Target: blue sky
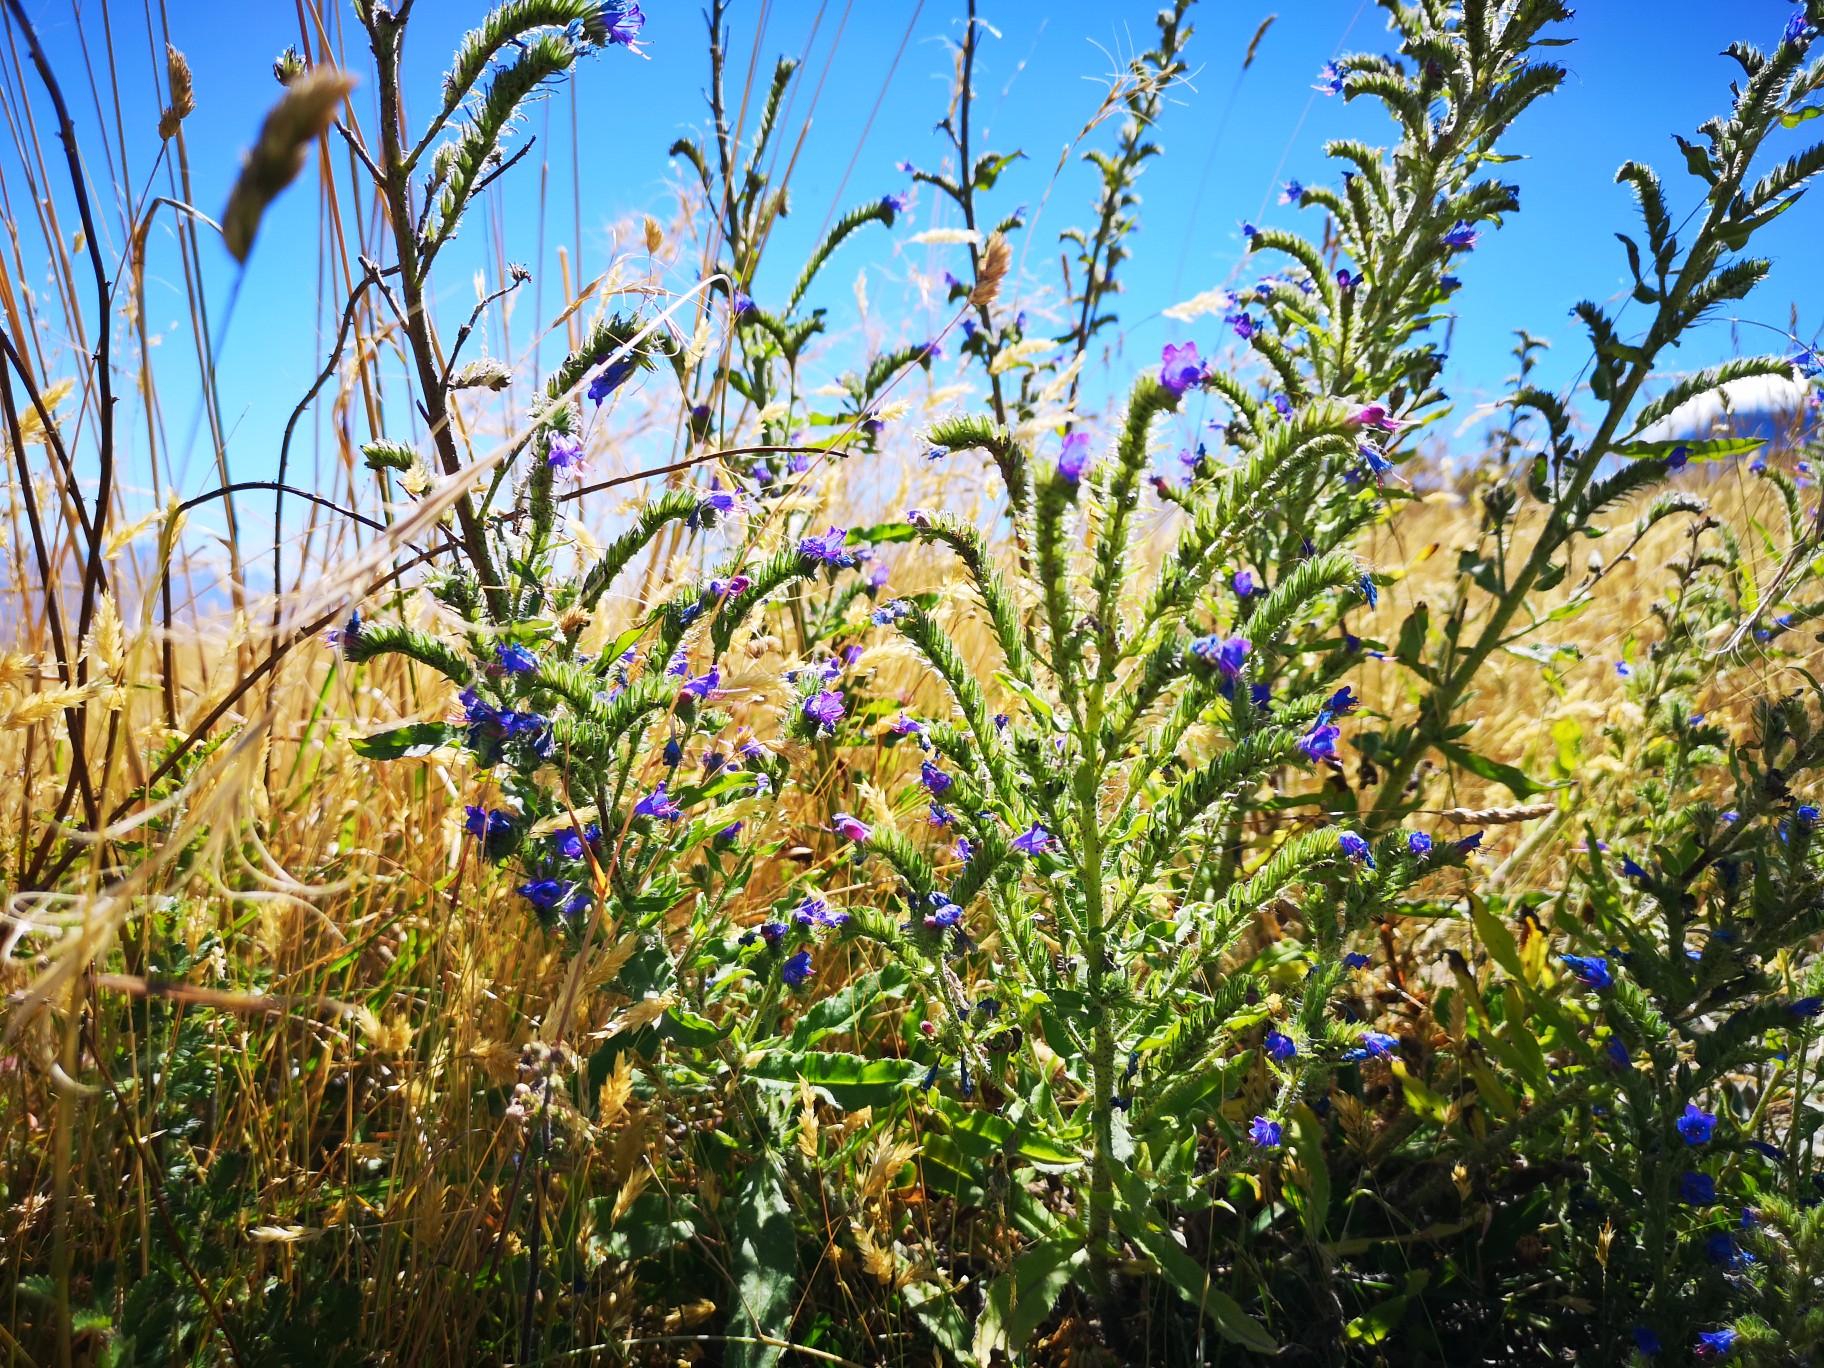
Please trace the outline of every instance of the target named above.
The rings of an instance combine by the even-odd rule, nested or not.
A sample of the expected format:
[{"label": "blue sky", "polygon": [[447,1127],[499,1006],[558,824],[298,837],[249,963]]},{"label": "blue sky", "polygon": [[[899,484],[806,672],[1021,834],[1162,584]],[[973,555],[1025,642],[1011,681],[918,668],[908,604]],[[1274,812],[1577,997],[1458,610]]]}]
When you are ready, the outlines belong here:
[{"label": "blue sky", "polygon": [[[1462,415],[1501,384],[1516,327],[1557,343],[1542,372],[1548,385],[1569,381],[1584,359],[1567,311],[1580,297],[1618,298],[1625,270],[1614,231],[1632,228],[1631,202],[1613,173],[1630,156],[1655,163],[1672,189],[1676,213],[1694,203],[1671,138],[1725,107],[1734,65],[1718,54],[1736,36],[1771,44],[1792,8],[1786,0],[1673,0],[1652,4],[1588,3],[1556,53],[1571,73],[1560,93],[1536,104],[1508,140],[1523,210],[1464,262],[1446,381]],[[1194,7],[1193,74],[1157,131],[1166,153],[1142,179],[1142,229],[1126,272],[1127,351],[1118,371],[1154,364],[1162,341],[1186,335],[1214,340],[1212,319],[1187,327],[1158,317],[1160,309],[1230,277],[1240,257],[1243,218],[1320,230],[1317,217],[1273,204],[1280,181],[1330,179],[1320,146],[1334,135],[1388,141],[1392,129],[1369,104],[1322,98],[1310,88],[1319,65],[1336,54],[1387,47],[1381,11],[1362,0],[1231,0]],[[812,120],[793,176],[793,212],[776,235],[760,297],[790,276],[831,212],[906,185],[894,162],[936,163],[951,63],[944,40],[959,33],[959,0],[741,1],[732,6],[734,104],[763,13],[758,85],[778,52],[808,57],[789,117]],[[699,7],[650,0],[646,62],[613,50],[581,65],[576,88],[582,192],[574,211],[569,186],[571,93],[566,89],[534,111],[524,127],[540,144],[495,192],[510,257],[534,267],[547,317],[556,299],[557,249],[581,212],[583,280],[607,269],[615,219],[673,205],[669,142],[704,125],[707,61]],[[1030,154],[1002,179],[997,204],[1045,203],[1027,251],[1031,267],[1055,258],[1057,231],[1089,218],[1091,174],[1074,159],[1047,192],[1060,156],[1122,56],[1151,41],[1153,5],[1064,0],[1047,6],[988,3],[983,15],[999,28],[978,65],[980,145]],[[315,376],[339,300],[321,298],[315,162],[270,212],[242,286],[222,373],[232,466],[240,479],[268,474],[289,409]],[[210,2],[171,7],[171,39],[190,56],[200,110],[186,128],[198,207],[219,211],[244,148],[276,93],[269,61],[298,35],[294,7],[271,2],[231,7]],[[1807,201],[1773,225],[1761,242],[1777,267],[1743,317],[1784,330],[1796,301],[1801,333],[1812,336],[1820,293],[1818,204]],[[892,301],[908,260],[928,270],[946,260],[904,240],[934,220],[928,191],[896,233],[873,229],[838,256],[819,296],[841,327],[856,272],[866,267],[877,307]],[[161,217],[152,252],[150,322],[164,337],[158,362],[172,440],[182,445],[194,386],[176,255]],[[408,57],[408,97],[422,119],[456,37],[481,11],[457,0],[419,0]],[[143,178],[155,148],[149,91],[150,48],[136,18],[117,16],[115,42],[128,113],[134,177]],[[36,15],[86,127],[96,118],[68,0],[43,0]],[[446,334],[466,315],[489,228],[476,212],[443,279]],[[1677,358],[1691,366],[1737,350],[1781,349],[1782,337],[1750,323],[1712,326]],[[210,296],[219,314],[235,282],[227,255],[208,243]],[[186,465],[186,484],[206,488],[212,473],[201,441]],[[1261,19],[1279,11],[1245,76],[1240,57]],[[83,7],[89,55],[101,61],[100,6]],[[345,10],[339,17],[355,69],[365,68],[358,30]],[[537,185],[549,173],[541,252]],[[907,336],[927,330],[931,317],[906,319]]]}]

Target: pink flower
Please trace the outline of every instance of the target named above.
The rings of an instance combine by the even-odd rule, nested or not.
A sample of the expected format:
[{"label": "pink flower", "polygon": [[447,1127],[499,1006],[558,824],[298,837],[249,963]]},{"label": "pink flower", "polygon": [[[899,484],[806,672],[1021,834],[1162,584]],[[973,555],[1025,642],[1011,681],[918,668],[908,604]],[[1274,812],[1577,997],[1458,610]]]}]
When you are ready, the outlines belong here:
[{"label": "pink flower", "polygon": [[836,813],[833,822],[835,831],[844,838],[859,844],[868,841],[871,836],[871,827],[848,813]]},{"label": "pink flower", "polygon": [[1388,432],[1395,432],[1409,424],[1391,417],[1384,406],[1377,404],[1369,404],[1350,414],[1348,421],[1352,426],[1373,428]]}]

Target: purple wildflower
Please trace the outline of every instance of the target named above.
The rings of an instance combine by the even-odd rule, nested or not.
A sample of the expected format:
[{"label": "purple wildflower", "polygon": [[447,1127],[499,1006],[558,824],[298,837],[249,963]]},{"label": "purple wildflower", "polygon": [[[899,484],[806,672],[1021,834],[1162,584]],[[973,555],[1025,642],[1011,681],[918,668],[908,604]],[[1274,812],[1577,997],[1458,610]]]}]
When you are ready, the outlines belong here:
[{"label": "purple wildflower", "polygon": [[720,680],[719,669],[712,667],[706,674],[691,679],[680,688],[681,694],[687,695],[703,700],[707,700],[715,696],[719,691]]},{"label": "purple wildflower", "polygon": [[921,782],[934,796],[941,795],[951,788],[954,782],[953,778],[932,761],[928,759],[922,762],[920,772]]},{"label": "purple wildflower", "polygon": [[635,364],[631,359],[623,357],[608,364],[590,383],[587,389],[588,398],[598,407],[617,389],[629,380],[635,371]]},{"label": "purple wildflower", "polygon": [[1272,1031],[1265,1037],[1264,1046],[1265,1051],[1270,1058],[1282,1063],[1296,1056],[1297,1052],[1296,1044],[1289,1036],[1277,1031]]},{"label": "purple wildflower", "polygon": [[871,827],[847,813],[836,813],[833,819],[834,829],[838,834],[855,843],[865,843],[872,837]]},{"label": "purple wildflower", "polygon": [[854,555],[844,549],[847,536],[847,530],[831,527],[823,536],[810,536],[799,540],[798,551],[801,557],[836,567],[851,567],[856,563]]},{"label": "purple wildflower", "polygon": [[1369,845],[1365,838],[1353,831],[1343,831],[1338,838],[1338,844],[1343,853],[1353,859],[1364,863],[1371,869],[1375,867]]},{"label": "purple wildflower", "polygon": [[781,977],[788,986],[795,989],[800,987],[813,976],[811,953],[807,950],[800,950],[785,961],[781,968]]},{"label": "purple wildflower", "polygon": [[567,433],[557,432],[550,435],[547,444],[546,464],[549,468],[562,474],[580,477],[586,469],[586,459],[580,440]]},{"label": "purple wildflower", "polygon": [[1249,1140],[1259,1148],[1270,1149],[1279,1147],[1283,1139],[1283,1129],[1282,1125],[1263,1116],[1255,1116],[1251,1122],[1248,1133]]},{"label": "purple wildflower", "polygon": [[1042,825],[1036,822],[1031,825],[1030,829],[1012,842],[1012,848],[1030,855],[1036,855],[1048,849],[1052,842],[1052,837]]},{"label": "purple wildflower", "polygon": [[1064,438],[1057,464],[1057,474],[1072,486],[1078,483],[1091,458],[1091,440],[1087,433],[1073,432]]},{"label": "purple wildflower", "polygon": [[1158,378],[1161,386],[1176,397],[1201,381],[1204,373],[1204,366],[1194,341],[1181,344],[1166,344],[1162,353],[1162,363]]},{"label": "purple wildflower", "polygon": [[802,706],[803,715],[819,728],[833,730],[847,714],[842,693],[836,690],[823,690],[805,699]]},{"label": "purple wildflower", "polygon": [[1428,856],[1432,849],[1433,843],[1432,837],[1428,833],[1422,832],[1413,832],[1408,834],[1407,843],[1409,852],[1416,857]]},{"label": "purple wildflower", "polygon": [[524,647],[514,643],[505,643],[496,647],[496,669],[502,673],[509,674],[519,674],[531,672],[537,668],[538,662],[536,656]]},{"label": "purple wildflower", "polygon": [[634,816],[639,817],[649,817],[666,821],[677,821],[682,815],[682,809],[668,798],[666,791],[667,781],[661,780],[651,794],[641,799],[634,807]]},{"label": "purple wildflower", "polygon": [[1479,239],[1479,233],[1470,225],[1462,220],[1458,220],[1443,236],[1441,240],[1444,245],[1455,250],[1472,250]]}]

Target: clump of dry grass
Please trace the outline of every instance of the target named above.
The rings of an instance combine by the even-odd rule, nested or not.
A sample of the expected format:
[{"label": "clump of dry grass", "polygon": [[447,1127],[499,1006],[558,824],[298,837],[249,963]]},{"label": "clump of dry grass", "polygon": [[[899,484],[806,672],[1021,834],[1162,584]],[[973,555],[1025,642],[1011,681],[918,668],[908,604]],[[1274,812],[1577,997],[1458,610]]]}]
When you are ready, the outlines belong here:
[{"label": "clump of dry grass", "polygon": [[[0,812],[7,911],[7,1052],[0,1065],[7,1198],[0,1219],[9,1354],[93,1356],[83,1312],[111,1317],[135,1281],[157,1277],[197,1315],[210,1356],[240,1362],[258,1302],[346,1288],[344,1320],[396,1362],[477,1361],[512,1311],[530,1228],[518,1206],[524,1117],[515,1089],[545,1071],[554,1011],[575,1000],[559,1077],[596,1095],[558,1094],[552,1114],[564,1157],[539,1197],[553,1213],[605,1202],[609,1228],[648,1193],[694,1191],[710,1244],[722,1240],[715,1180],[682,1167],[679,1132],[716,1126],[714,1113],[674,1109],[661,1071],[637,1078],[628,1056],[599,1081],[577,1066],[581,1051],[645,1024],[655,1007],[611,991],[620,943],[589,966],[579,995],[565,993],[572,964],[461,836],[471,775],[449,754],[378,766],[349,751],[349,736],[453,710],[451,690],[394,661],[352,672],[316,639],[356,605],[434,624],[436,609],[414,587],[411,546],[436,541],[443,513],[502,450],[517,385],[465,388],[452,417],[468,465],[458,477],[365,471],[339,425],[326,436],[330,475],[281,526],[285,565],[245,534],[235,495],[183,505],[156,419],[162,375],[145,333],[143,287],[157,197],[122,186],[117,240],[128,243],[127,354],[109,358],[45,341],[117,329],[82,302],[86,271],[48,199],[40,249],[57,288],[35,291],[21,264],[37,257],[17,223],[0,275],[15,384],[7,386],[9,636],[0,655],[0,762],[11,777]],[[1596,739],[1625,710],[1610,666],[1646,624],[1677,530],[1647,537],[1574,630],[1587,658],[1550,681],[1532,661],[1494,661],[1477,706],[1479,751],[1537,774],[1551,774],[1564,722],[1577,727],[1589,758],[1559,805],[1623,803],[1628,776]],[[871,1328],[892,1294],[930,1275],[893,1234],[909,1218],[933,1247],[955,1240],[989,1260],[995,1232],[899,1183],[919,1141],[804,1097],[794,1144],[851,1207],[821,1212],[833,1304]],[[351,299],[317,406],[334,414],[404,407],[390,363],[400,324],[351,263],[380,253],[374,204],[329,180],[318,191],[332,293]],[[586,1223],[553,1219],[545,1238],[566,1238],[593,1281],[568,1301],[571,1341],[657,1362],[718,1310],[699,1299],[645,1303],[623,1263]],[[844,524],[915,504],[941,504],[986,524],[995,515],[974,470],[930,466],[910,450],[865,472],[835,467],[778,506]],[[1406,572],[1358,632],[1388,637],[1414,603],[1443,595],[1478,516],[1468,490],[1403,505],[1380,531],[1374,560]],[[244,258],[258,214],[327,135],[349,82],[321,67],[290,85],[224,221],[231,251]],[[588,312],[626,295],[664,299],[661,247],[694,270],[714,257],[678,222],[582,285],[582,243],[568,244],[564,300],[542,328],[574,341]],[[811,837],[829,819],[825,786],[808,783],[753,821],[778,864],[749,886],[733,917],[745,922],[808,870],[845,879],[835,843]],[[783,647],[761,640],[727,684],[738,721],[775,733]],[[898,592],[935,590],[961,647],[988,660],[987,634],[944,566],[908,556],[892,568]],[[676,539],[654,551],[638,596],[609,603],[587,632],[612,641],[705,551]],[[185,185],[184,122],[196,105],[186,63],[169,50],[169,103],[140,120],[168,146],[158,168],[172,197]],[[616,434],[666,465],[701,453],[663,411],[620,412]],[[198,223],[180,215],[176,231],[193,331],[208,335]],[[1368,665],[1358,687],[1370,708],[1396,715],[1413,701],[1397,673]],[[871,659],[880,691],[917,699],[927,674],[885,648]],[[1774,686],[1766,665],[1717,675],[1717,713]],[[1725,472],[1709,479],[1724,516],[1745,521],[1766,498]],[[1553,886],[1563,852],[1542,846],[1506,873],[1510,886]],[[220,509],[229,565],[229,601],[205,592],[214,575],[204,522]],[[119,366],[147,418],[143,438],[107,401],[107,367]],[[989,240],[973,304],[990,303],[1012,260],[999,234]],[[1473,779],[1446,791],[1450,807],[1501,808],[1508,795]],[[78,453],[107,444],[119,469],[97,489]],[[831,989],[871,966],[850,949],[826,974]],[[46,164],[36,128],[14,124],[21,157]],[[879,755],[836,760],[824,776],[832,789]],[[264,602],[248,588],[262,564],[287,575]],[[1525,839],[1518,823],[1489,841],[1494,863]],[[222,453],[219,405],[205,384],[209,440]],[[1616,529],[1588,549],[1612,557],[1628,536]],[[308,31],[299,40],[314,61],[336,56]],[[868,775],[881,816],[889,809],[882,776]],[[598,533],[623,512],[603,494]],[[12,89],[30,84],[13,49]]]}]

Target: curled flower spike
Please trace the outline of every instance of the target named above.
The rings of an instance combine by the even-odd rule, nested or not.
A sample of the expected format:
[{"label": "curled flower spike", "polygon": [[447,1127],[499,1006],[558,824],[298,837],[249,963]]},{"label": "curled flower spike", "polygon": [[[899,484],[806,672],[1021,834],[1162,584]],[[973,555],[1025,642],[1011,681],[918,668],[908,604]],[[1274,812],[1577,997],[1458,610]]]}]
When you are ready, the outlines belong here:
[{"label": "curled flower spike", "polygon": [[1200,383],[1204,375],[1204,366],[1194,341],[1181,344],[1166,344],[1162,352],[1162,363],[1158,378],[1160,385],[1175,397],[1182,396],[1185,391]]},{"label": "curled flower spike", "polygon": [[856,843],[864,843],[870,839],[872,834],[871,827],[848,813],[836,813],[833,819],[834,830],[846,839]]},{"label": "curled flower spike", "polygon": [[682,815],[682,809],[668,798],[666,791],[667,781],[661,780],[652,793],[641,799],[634,807],[634,816],[639,817],[647,817],[667,821],[677,821]]},{"label": "curled flower spike", "polygon": [[1678,1132],[1688,1146],[1695,1147],[1708,1143],[1713,1136],[1717,1123],[1716,1115],[1704,1112],[1695,1103],[1688,1103],[1675,1124]]},{"label": "curled flower spike", "polygon": [[1561,960],[1580,981],[1588,987],[1598,990],[1607,989],[1613,985],[1613,976],[1605,956],[1592,956],[1562,955]]},{"label": "curled flower spike", "polygon": [[1279,1147],[1283,1140],[1283,1126],[1279,1123],[1262,1116],[1255,1116],[1251,1122],[1248,1133],[1249,1140],[1259,1148],[1270,1149]]},{"label": "curled flower spike", "polygon": [[1073,486],[1079,482],[1091,458],[1091,439],[1086,433],[1074,432],[1064,438],[1057,465],[1057,471],[1060,478]]}]

